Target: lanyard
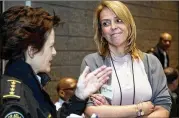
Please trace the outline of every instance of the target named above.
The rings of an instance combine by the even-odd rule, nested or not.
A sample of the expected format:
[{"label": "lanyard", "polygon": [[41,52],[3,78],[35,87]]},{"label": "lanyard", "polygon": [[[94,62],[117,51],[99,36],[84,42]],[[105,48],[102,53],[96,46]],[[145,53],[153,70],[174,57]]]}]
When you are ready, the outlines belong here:
[{"label": "lanyard", "polygon": [[[111,57],[112,64],[114,68],[115,73],[118,83],[120,90],[120,95],[121,93],[120,100],[120,106],[122,103],[122,91],[121,87],[118,76],[116,70],[115,66],[114,65],[113,59],[111,55],[111,52],[110,54],[110,59]],[[133,105],[135,101],[135,82],[134,73],[133,64],[132,55],[131,57],[132,64],[132,68],[133,82],[133,89],[134,87],[133,96]]]}]

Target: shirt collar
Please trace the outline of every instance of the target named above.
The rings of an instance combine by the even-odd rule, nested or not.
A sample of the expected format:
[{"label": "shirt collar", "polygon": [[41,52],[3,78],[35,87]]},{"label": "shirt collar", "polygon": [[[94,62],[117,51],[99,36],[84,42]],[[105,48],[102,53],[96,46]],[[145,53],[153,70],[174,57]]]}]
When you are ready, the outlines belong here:
[{"label": "shirt collar", "polygon": [[61,104],[65,103],[64,102],[64,99],[63,101],[60,97],[58,102]]},{"label": "shirt collar", "polygon": [[37,79],[41,85],[41,77],[39,75],[35,75],[37,76]]}]

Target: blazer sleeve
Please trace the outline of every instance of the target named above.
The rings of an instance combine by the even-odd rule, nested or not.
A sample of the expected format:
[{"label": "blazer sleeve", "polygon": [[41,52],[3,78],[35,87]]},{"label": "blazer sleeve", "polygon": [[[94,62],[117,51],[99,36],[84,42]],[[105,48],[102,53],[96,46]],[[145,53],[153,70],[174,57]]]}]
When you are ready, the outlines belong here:
[{"label": "blazer sleeve", "polygon": [[100,56],[97,52],[95,53],[90,54],[86,56],[85,56],[81,64],[80,73],[82,73],[86,66],[89,66],[91,72],[92,71],[93,71],[98,68],[102,66],[103,64],[104,66],[103,58],[102,60],[102,56]]},{"label": "blazer sleeve", "polygon": [[82,73],[86,66],[88,66],[86,59],[86,57],[84,57],[84,59],[82,61],[80,69],[80,75]]},{"label": "blazer sleeve", "polygon": [[90,70],[90,72],[98,68],[98,66],[96,64],[96,59],[95,61],[96,54],[94,53],[92,54],[90,54],[84,57],[84,59],[83,59],[81,64],[80,73],[82,73],[86,66],[89,66]]},{"label": "blazer sleeve", "polygon": [[[84,57],[84,59],[83,59],[81,64],[80,73],[82,73],[86,66],[89,66],[90,70],[91,71],[92,71],[98,68],[98,66],[96,60],[98,60],[94,58],[97,58],[97,53],[92,53],[94,54],[90,54]],[[89,98],[87,103],[86,106],[94,106],[94,105],[93,101]]]},{"label": "blazer sleeve", "polygon": [[169,94],[167,83],[166,77],[163,70],[162,66],[159,60],[154,55],[150,54],[148,55],[149,59],[149,77],[152,89],[152,101],[154,104],[155,105],[159,105],[163,107],[169,111],[170,111],[172,102],[171,103],[171,98]]}]

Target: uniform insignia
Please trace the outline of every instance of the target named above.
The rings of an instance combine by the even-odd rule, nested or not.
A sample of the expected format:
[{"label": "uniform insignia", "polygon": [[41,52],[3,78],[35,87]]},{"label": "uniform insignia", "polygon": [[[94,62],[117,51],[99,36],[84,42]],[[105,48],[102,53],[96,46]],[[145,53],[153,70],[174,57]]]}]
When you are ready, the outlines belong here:
[{"label": "uniform insignia", "polygon": [[51,114],[49,114],[47,118],[52,118]]},{"label": "uniform insignia", "polygon": [[5,81],[7,81],[6,84],[7,84],[6,87],[7,88],[3,94],[3,99],[8,98],[13,98],[20,99],[20,86],[21,82],[12,78],[9,79]]},{"label": "uniform insignia", "polygon": [[24,118],[24,116],[19,112],[11,112],[7,114],[4,118]]}]

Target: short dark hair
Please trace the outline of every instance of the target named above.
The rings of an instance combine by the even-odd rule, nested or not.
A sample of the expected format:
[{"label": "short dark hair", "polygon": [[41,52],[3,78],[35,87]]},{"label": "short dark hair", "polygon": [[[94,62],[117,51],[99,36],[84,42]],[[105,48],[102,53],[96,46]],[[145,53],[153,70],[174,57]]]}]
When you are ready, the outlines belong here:
[{"label": "short dark hair", "polygon": [[10,8],[1,15],[1,22],[3,18],[3,25],[2,22],[0,26],[1,28],[0,33],[1,35],[3,48],[2,52],[2,56],[1,58],[6,60],[20,58],[24,57],[24,52],[28,47],[30,45],[37,49],[36,53],[40,51],[42,48],[46,40],[45,36],[47,32],[51,32],[49,31],[54,27],[58,26],[59,22],[60,22],[60,18],[55,15],[55,12],[53,16],[51,15],[46,11],[42,8],[34,8],[27,6],[15,6]]},{"label": "short dark hair", "polygon": [[167,78],[167,83],[170,84],[175,80],[178,78],[178,72],[175,68],[169,67],[168,67],[164,69],[165,74]]}]

